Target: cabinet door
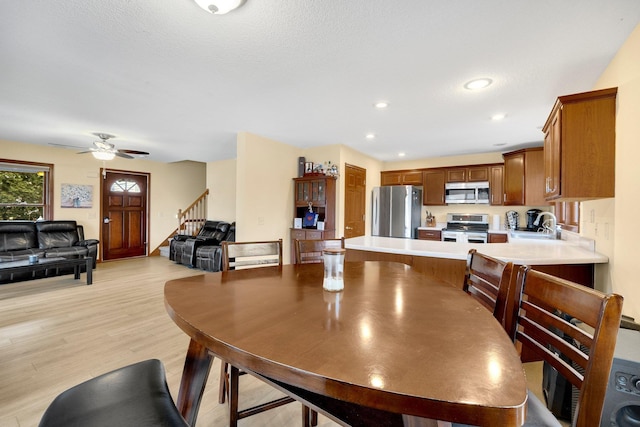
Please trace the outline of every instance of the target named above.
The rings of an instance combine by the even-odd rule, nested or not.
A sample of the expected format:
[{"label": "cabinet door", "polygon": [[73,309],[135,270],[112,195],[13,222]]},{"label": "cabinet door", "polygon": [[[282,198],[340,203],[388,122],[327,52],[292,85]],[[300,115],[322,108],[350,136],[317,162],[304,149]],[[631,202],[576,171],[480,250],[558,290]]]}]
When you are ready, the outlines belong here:
[{"label": "cabinet door", "polygon": [[446,170],[447,174],[446,182],[448,183],[455,182],[466,182],[467,178],[467,169],[465,168],[451,168]]},{"label": "cabinet door", "polygon": [[560,155],[561,133],[561,115],[562,109],[558,108],[545,129],[544,144],[544,169],[545,173],[544,180],[545,190],[544,195],[547,200],[555,198],[560,195]]},{"label": "cabinet door", "polygon": [[438,170],[436,171],[425,171],[423,179],[423,205],[433,206],[440,205],[445,205],[445,170]]},{"label": "cabinet door", "polygon": [[401,185],[402,181],[402,177],[400,172],[381,172],[381,185],[383,186],[394,185]]},{"label": "cabinet door", "polygon": [[411,172],[407,172],[403,173],[401,178],[402,180],[402,184],[405,185],[416,185],[421,186],[422,184],[423,179],[423,175],[422,171],[413,171]]},{"label": "cabinet door", "polygon": [[488,233],[488,243],[506,243],[508,242],[508,238],[507,234],[503,233]]},{"label": "cabinet door", "polygon": [[441,239],[441,231],[435,230],[418,230],[418,233],[417,238],[421,240],[425,240],[440,241]]},{"label": "cabinet door", "polygon": [[489,167],[468,167],[467,170],[467,181],[472,182],[489,181],[490,177],[489,176]]},{"label": "cabinet door", "polygon": [[525,171],[524,166],[524,153],[516,153],[518,154],[505,155],[504,172],[504,178],[503,182],[504,188],[504,205],[524,205],[524,175]]},{"label": "cabinet door", "polygon": [[490,193],[490,204],[495,206],[496,205],[503,205],[504,196],[503,177],[504,168],[501,164],[500,166],[491,166],[489,171]]}]

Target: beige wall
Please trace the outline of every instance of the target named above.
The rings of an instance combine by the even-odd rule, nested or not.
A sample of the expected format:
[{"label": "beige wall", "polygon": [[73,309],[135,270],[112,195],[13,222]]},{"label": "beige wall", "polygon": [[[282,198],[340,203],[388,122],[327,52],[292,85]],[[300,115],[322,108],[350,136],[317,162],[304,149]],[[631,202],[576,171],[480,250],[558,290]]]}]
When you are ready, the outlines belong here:
[{"label": "beige wall", "polygon": [[232,159],[207,163],[206,168],[206,187],[210,191],[208,199],[208,219],[232,222],[236,220],[236,167],[237,163],[236,159]]},{"label": "beige wall", "polygon": [[[103,166],[103,162],[96,160],[90,154],[78,155],[75,150],[0,140],[0,158],[54,164],[54,219],[64,219],[75,220],[84,226],[86,238],[100,238],[100,170]],[[190,205],[205,189],[206,164],[196,162],[180,162],[168,164],[139,159],[130,160],[117,158],[106,163],[106,168],[121,170],[150,173],[149,230],[149,252],[154,249],[177,228],[176,216],[178,209],[183,209]],[[80,209],[60,208],[60,187],[62,183],[88,185],[93,185],[93,207]]]},{"label": "beige wall", "polygon": [[640,157],[640,26],[638,26],[618,52],[597,82],[593,89],[618,87],[616,121],[616,198],[582,203],[581,212],[581,228],[583,234],[596,239],[596,249],[610,257],[610,263],[606,268],[598,269],[598,283],[604,290],[611,290],[625,297],[623,312],[640,320],[640,288],[637,277],[640,231],[637,225],[637,214],[640,210],[640,201],[638,187],[640,180],[640,169],[637,164]]}]

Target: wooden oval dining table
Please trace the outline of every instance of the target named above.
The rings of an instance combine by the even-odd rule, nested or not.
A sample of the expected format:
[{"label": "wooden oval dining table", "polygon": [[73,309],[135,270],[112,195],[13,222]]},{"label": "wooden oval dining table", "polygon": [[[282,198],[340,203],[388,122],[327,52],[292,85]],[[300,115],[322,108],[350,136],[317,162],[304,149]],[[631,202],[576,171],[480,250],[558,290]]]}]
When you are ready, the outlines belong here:
[{"label": "wooden oval dining table", "polygon": [[512,342],[491,313],[461,290],[399,263],[365,261],[345,263],[343,292],[323,291],[323,264],[288,265],[212,273],[168,281],[164,290],[166,308],[171,318],[190,338],[177,404],[186,420],[194,425],[213,357],[218,357],[243,370],[320,395],[409,417],[419,417],[486,426],[522,426],[526,414],[527,387],[522,365]]}]

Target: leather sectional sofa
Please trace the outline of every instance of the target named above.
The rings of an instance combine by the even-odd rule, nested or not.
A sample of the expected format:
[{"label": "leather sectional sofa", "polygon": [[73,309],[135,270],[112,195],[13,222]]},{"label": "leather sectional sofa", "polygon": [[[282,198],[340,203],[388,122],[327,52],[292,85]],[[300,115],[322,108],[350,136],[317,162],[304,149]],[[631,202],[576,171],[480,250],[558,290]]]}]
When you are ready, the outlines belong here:
[{"label": "leather sectional sofa", "polygon": [[182,264],[192,268],[197,268],[213,272],[220,271],[221,267],[221,248],[220,243],[223,241],[235,241],[235,223],[230,223],[222,221],[211,221],[207,220],[196,236],[184,235],[178,235],[174,236],[170,244],[170,249],[169,258],[179,264]]},{"label": "leather sectional sofa", "polygon": [[[98,240],[93,239],[85,240],[83,226],[78,224],[74,221],[0,221],[0,262],[16,261],[28,259],[31,254],[40,257],[92,257],[94,269],[96,265]],[[19,275],[2,275],[0,269],[0,283],[5,283],[68,273],[67,271],[48,270],[42,271],[34,277],[31,273]],[[82,271],[86,270],[83,266]]]}]

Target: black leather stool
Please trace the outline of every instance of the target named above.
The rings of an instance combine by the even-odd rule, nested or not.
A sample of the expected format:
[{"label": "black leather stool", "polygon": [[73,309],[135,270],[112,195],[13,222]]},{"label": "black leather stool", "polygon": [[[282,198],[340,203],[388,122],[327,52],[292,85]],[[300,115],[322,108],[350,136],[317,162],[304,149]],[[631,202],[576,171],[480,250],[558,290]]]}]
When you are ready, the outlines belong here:
[{"label": "black leather stool", "polygon": [[58,395],[46,410],[40,422],[39,427],[70,427],[74,426],[93,427],[120,426],[118,427],[169,426],[189,427],[180,414],[173,401],[166,383],[164,368],[160,360],[152,359],[133,364],[102,375],[80,384]]}]

